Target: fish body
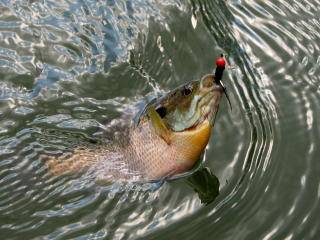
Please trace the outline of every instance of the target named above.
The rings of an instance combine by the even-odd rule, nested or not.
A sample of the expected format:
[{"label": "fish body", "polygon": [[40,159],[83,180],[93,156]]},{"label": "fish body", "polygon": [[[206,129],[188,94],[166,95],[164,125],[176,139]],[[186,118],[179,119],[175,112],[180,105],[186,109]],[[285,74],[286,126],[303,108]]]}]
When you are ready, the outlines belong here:
[{"label": "fish body", "polygon": [[97,180],[116,181],[116,180],[125,181],[155,180],[171,176],[187,171],[193,167],[206,147],[210,138],[212,128],[223,92],[222,86],[215,83],[213,75],[206,75],[201,80],[188,83],[172,91],[155,101],[147,105],[139,117],[137,123],[129,128],[123,136],[123,143],[110,146],[98,146],[92,149],[81,149],[75,150],[73,154],[52,159],[48,161],[48,165],[50,172],[56,175],[78,172],[85,169],[95,176]]}]

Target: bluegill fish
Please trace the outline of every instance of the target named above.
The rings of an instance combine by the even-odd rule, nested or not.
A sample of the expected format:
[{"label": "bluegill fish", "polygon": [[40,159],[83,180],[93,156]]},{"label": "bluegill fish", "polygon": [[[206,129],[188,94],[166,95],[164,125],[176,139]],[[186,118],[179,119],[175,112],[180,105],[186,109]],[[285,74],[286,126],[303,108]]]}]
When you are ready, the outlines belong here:
[{"label": "bluegill fish", "polygon": [[222,86],[215,83],[213,75],[206,75],[200,80],[190,82],[171,91],[162,97],[148,104],[139,116],[137,121],[119,138],[122,140],[111,145],[100,145],[94,148],[75,149],[72,154],[50,159],[47,163],[50,172],[55,175],[74,173],[85,170],[90,172],[97,180],[114,181],[128,181],[155,180],[185,172],[193,167],[207,146],[218,110],[220,101],[224,91]]}]

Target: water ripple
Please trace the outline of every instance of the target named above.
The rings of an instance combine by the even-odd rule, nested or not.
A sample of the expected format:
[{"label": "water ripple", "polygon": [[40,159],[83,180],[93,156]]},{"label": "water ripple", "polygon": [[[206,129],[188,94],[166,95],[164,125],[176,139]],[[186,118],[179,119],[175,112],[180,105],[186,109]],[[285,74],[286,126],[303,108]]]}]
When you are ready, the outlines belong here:
[{"label": "water ripple", "polygon": [[[317,110],[319,95],[320,1],[299,1],[210,1],[194,0],[187,2],[170,0],[161,2],[140,0],[102,1],[11,1],[1,0],[0,5],[0,205],[1,236],[8,236],[12,239],[26,238],[63,239],[153,239],[162,238],[207,239],[212,236],[219,239],[316,239],[319,235],[318,217],[320,180],[317,170],[319,151],[317,147],[319,114]],[[126,126],[132,117],[150,97],[212,71],[214,60],[223,51],[229,64],[224,78],[234,110],[229,111],[223,99],[212,139],[206,151],[202,165],[208,168],[205,176],[219,179],[218,186],[209,184],[210,189],[220,186],[220,194],[204,205],[207,192],[190,183],[191,176],[161,184],[121,184],[99,185],[82,175],[58,177],[50,176],[43,161],[46,156],[55,156],[72,151],[74,147],[91,145],[102,137],[117,134],[117,127]]]}]

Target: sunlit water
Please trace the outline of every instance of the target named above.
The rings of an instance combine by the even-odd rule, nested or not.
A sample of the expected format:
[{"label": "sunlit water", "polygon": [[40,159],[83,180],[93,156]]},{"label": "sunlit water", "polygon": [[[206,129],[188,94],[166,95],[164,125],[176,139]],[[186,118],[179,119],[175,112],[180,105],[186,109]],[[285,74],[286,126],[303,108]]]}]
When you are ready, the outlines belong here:
[{"label": "sunlit water", "polygon": [[[301,1],[193,1],[143,1],[9,1],[1,0],[0,6],[0,239],[238,239],[320,239],[319,221],[320,191],[319,135],[320,25],[320,1]],[[57,155],[70,151],[75,147],[96,144],[91,140],[101,137],[101,133],[114,135],[113,127],[128,124],[129,119],[150,96],[166,91],[188,81],[196,79],[213,70],[214,60],[221,52],[225,54],[229,64],[224,79],[234,108],[231,112],[225,99],[221,103],[212,138],[204,156],[204,163],[194,175],[163,183],[147,184],[98,184],[80,176],[52,177],[47,171],[42,155]]]}]

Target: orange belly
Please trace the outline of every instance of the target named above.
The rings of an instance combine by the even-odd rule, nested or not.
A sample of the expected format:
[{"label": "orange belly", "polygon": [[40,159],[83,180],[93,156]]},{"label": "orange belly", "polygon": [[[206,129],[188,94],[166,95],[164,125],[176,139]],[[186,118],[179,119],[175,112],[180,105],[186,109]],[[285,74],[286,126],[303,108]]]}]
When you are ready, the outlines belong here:
[{"label": "orange belly", "polygon": [[147,122],[136,128],[129,131],[127,144],[119,144],[124,147],[114,147],[111,149],[106,146],[100,146],[94,149],[87,149],[75,150],[72,155],[68,157],[64,156],[52,159],[46,162],[51,173],[55,175],[59,175],[78,172],[86,169],[90,169],[91,174],[95,174],[99,180],[117,181],[120,180],[154,180],[186,171],[190,169],[197,161],[204,150],[209,140],[211,131],[211,127],[209,121],[205,121],[193,129],[181,132],[176,132],[172,134],[172,143],[169,145],[160,137],[154,131],[151,124]]}]

